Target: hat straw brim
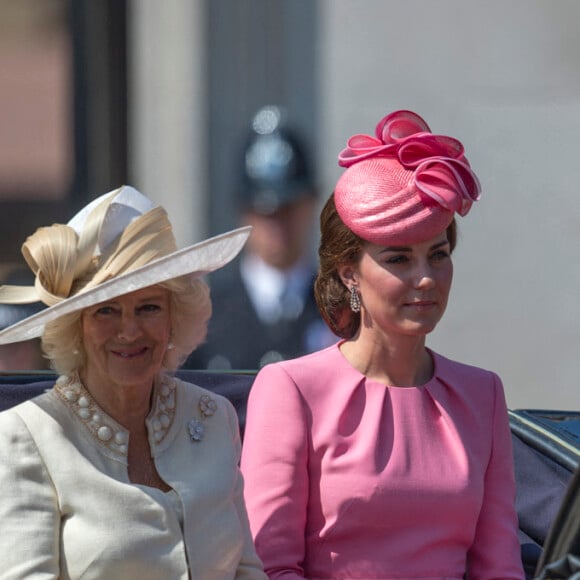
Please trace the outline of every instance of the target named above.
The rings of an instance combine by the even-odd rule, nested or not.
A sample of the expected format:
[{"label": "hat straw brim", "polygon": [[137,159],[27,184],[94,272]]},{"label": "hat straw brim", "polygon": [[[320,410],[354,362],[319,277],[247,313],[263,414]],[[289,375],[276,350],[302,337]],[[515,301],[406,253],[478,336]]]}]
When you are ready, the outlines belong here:
[{"label": "hat straw brim", "polygon": [[246,226],[208,239],[155,260],[134,270],[122,274],[114,278],[64,300],[9,327],[0,332],[0,344],[18,342],[42,336],[45,324],[60,317],[131,292],[186,275],[201,277],[226,265],[240,252],[250,233],[252,227]]}]

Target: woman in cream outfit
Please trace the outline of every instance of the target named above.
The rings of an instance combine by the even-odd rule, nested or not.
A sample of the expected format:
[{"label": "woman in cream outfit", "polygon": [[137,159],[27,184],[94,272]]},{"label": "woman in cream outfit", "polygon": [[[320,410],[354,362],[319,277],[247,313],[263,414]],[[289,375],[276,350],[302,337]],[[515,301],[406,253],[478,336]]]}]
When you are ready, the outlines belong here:
[{"label": "woman in cream outfit", "polygon": [[237,464],[241,450],[236,412],[227,400],[170,375],[204,337],[211,307],[207,286],[199,277],[228,263],[240,250],[248,235],[247,229],[237,230],[177,251],[167,213],[131,187],[123,187],[93,201],[66,225],[58,224],[39,230],[24,243],[23,255],[36,276],[35,287],[2,287],[0,302],[44,301],[49,308],[1,332],[0,344],[42,335],[43,350],[59,375],[52,390],[0,414],[0,522],[1,578],[166,579],[196,579],[265,578],[254,549],[243,499],[243,481]]}]

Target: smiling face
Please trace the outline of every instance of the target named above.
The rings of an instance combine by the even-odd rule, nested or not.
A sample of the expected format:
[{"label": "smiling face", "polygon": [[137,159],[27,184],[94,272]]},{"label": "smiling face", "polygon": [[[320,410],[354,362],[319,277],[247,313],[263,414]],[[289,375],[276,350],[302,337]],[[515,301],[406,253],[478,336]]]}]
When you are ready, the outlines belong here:
[{"label": "smiling face", "polygon": [[170,292],[166,289],[154,286],[130,293],[86,309],[81,316],[82,339],[86,353],[86,363],[81,372],[81,377],[87,387],[95,386],[101,388],[105,385],[148,387],[152,385],[155,376],[160,371],[167,348],[171,331],[170,310]]},{"label": "smiling face", "polygon": [[450,253],[450,245],[445,231],[427,241],[406,246],[382,246],[366,243],[357,264],[340,267],[340,276],[347,287],[356,285],[361,298],[361,333],[376,333],[388,336],[405,335],[424,336],[433,330],[445,311],[452,280],[453,268]]}]

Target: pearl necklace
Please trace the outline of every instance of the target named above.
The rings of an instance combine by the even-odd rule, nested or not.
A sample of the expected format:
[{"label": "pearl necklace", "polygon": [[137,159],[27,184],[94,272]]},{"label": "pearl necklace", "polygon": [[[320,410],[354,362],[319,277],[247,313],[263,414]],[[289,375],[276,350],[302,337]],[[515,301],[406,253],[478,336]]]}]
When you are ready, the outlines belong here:
[{"label": "pearl necklace", "polygon": [[[127,457],[128,453],[129,431],[109,416],[101,409],[81,382],[77,374],[69,376],[65,375],[59,376],[55,385],[55,391],[61,399],[81,421],[89,432],[98,443],[118,455]],[[160,387],[155,389],[155,401],[153,410],[145,422],[151,427],[155,442],[160,443],[165,437],[173,421],[176,401],[175,394],[175,379],[163,375]]]}]

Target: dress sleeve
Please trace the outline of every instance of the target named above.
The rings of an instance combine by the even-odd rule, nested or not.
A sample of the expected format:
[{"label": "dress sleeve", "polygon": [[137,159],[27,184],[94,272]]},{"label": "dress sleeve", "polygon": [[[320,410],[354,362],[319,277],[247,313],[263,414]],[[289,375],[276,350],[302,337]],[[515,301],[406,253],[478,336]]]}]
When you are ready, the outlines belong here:
[{"label": "dress sleeve", "polygon": [[483,501],[476,528],[474,542],[468,554],[468,570],[467,579],[472,580],[489,580],[493,579],[512,580],[523,580],[525,576],[523,571],[519,541],[517,536],[518,522],[515,507],[515,479],[510,429],[503,387],[499,378],[494,374],[494,393],[495,397],[492,428],[493,436],[490,459],[485,473]]},{"label": "dress sleeve", "polygon": [[[247,511],[243,495],[243,479],[240,470],[236,464],[237,473],[236,482],[234,490],[234,500],[243,535],[243,549],[236,573],[236,580],[265,580],[266,576],[263,571],[262,564],[257,556],[249,526]],[[231,433],[236,451],[236,456],[239,462],[241,451],[241,446],[239,426],[237,415],[235,409],[227,402],[228,419]]]},{"label": "dress sleeve", "polygon": [[280,365],[274,364],[263,368],[256,378],[249,397],[242,460],[242,469],[246,483],[245,495],[251,527],[257,551],[264,564],[264,568],[269,578],[278,579],[304,578],[303,564],[305,556],[305,530],[308,499],[309,495],[307,411],[300,393],[292,380]]},{"label": "dress sleeve", "polygon": [[34,441],[22,419],[13,410],[0,414],[0,518],[2,529],[0,536],[0,559],[3,579],[30,578],[32,577],[47,579],[59,577],[59,539],[60,517],[54,488]]}]

